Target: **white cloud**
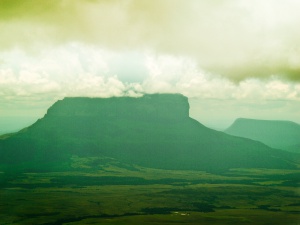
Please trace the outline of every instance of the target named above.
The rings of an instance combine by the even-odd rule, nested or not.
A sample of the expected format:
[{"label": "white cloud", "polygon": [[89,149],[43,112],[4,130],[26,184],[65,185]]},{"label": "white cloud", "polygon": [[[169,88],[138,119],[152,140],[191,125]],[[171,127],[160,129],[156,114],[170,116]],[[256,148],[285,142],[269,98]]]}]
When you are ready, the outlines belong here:
[{"label": "white cloud", "polygon": [[105,78],[107,77],[96,76],[89,74],[85,74],[81,76],[80,76],[75,80],[71,81],[67,84],[65,84],[65,90],[64,95],[67,96],[80,96],[99,97],[123,96],[125,90],[126,89],[124,84],[119,80],[115,77],[111,77]]},{"label": "white cloud", "polygon": [[242,81],[232,93],[232,96],[237,99],[256,99],[257,101],[264,100],[300,100],[298,93],[298,85],[294,83],[279,79],[279,78],[274,77],[263,81],[256,79],[249,79]]},{"label": "white cloud", "polygon": [[196,62],[190,59],[180,57],[178,58],[170,56],[157,56],[147,56],[146,65],[149,71],[149,75],[142,85],[145,92],[177,92],[182,93],[189,97],[211,98],[220,99],[234,99],[239,100],[244,99],[269,100],[281,99],[292,100],[300,100],[299,95],[299,85],[279,78],[274,76],[268,79],[261,80],[254,78],[247,79],[238,83],[233,82],[220,76],[213,75],[197,68]]},{"label": "white cloud", "polygon": [[[103,97],[127,95],[138,96],[142,93],[167,92],[179,92],[191,98],[202,100],[207,110],[207,121],[210,117],[216,120],[219,115],[212,117],[213,113],[226,108],[227,118],[232,118],[240,113],[244,116],[251,116],[250,111],[256,108],[256,113],[265,116],[275,113],[274,118],[280,113],[295,118],[299,118],[300,86],[300,28],[300,4],[298,0],[221,0],[217,1],[181,0],[146,1],[136,0],[115,1],[109,0],[80,0],[75,2],[71,0],[54,0],[44,4],[37,4],[32,1],[25,1],[21,4],[16,0],[5,1],[0,16],[1,39],[0,44],[0,114],[23,114],[25,108],[30,116],[30,110],[37,109],[40,116],[55,101],[66,96],[96,96]],[[285,106],[282,102],[288,102]]]},{"label": "white cloud", "polygon": [[17,74],[13,72],[13,71],[9,69],[5,70],[1,69],[0,72],[0,94],[4,97],[12,97],[10,98],[17,97],[28,96],[41,95],[45,94],[48,95],[54,92],[60,91],[60,85],[46,76],[42,74],[37,73],[34,71],[22,70]]},{"label": "white cloud", "polygon": [[[291,119],[297,122],[300,99],[300,84],[283,80],[275,76],[262,80],[254,78],[235,83],[221,76],[217,76],[199,68],[195,60],[187,57],[178,57],[170,55],[158,55],[148,51],[141,53],[127,52],[123,54],[77,43],[60,47],[33,55],[27,55],[21,50],[0,53],[3,62],[0,66],[0,115],[36,115],[41,118],[48,108],[58,99],[68,96],[106,97],[115,96],[139,96],[143,93],[182,93],[191,99],[191,115],[208,125],[215,127],[226,127],[237,117],[242,117],[284,119]],[[137,79],[132,79],[125,74],[132,72],[128,64],[136,63],[142,73]],[[115,63],[124,59],[123,64]]]},{"label": "white cloud", "polygon": [[[73,44],[59,47],[50,51],[44,51],[39,54],[33,55],[27,55],[23,52],[19,50],[12,52],[0,54],[5,60],[0,67],[0,94],[7,97],[12,96],[48,95],[54,98],[66,96],[99,96],[104,97],[115,96],[119,96],[127,94],[142,93],[168,92],[173,93],[178,92],[190,97],[226,99],[276,99],[299,100],[299,85],[279,78],[274,76],[270,78],[262,80],[253,78],[235,83],[223,77],[215,75],[199,69],[195,60],[185,57],[177,57],[169,55],[157,55],[153,53],[145,52],[136,54],[129,52],[122,54],[115,52],[99,49],[95,47],[73,43]],[[137,79],[132,79],[128,74],[140,71],[141,73]],[[136,71],[132,71],[130,64],[134,63],[140,69]],[[123,58],[123,63],[119,64],[115,61],[122,61]]]},{"label": "white cloud", "polygon": [[[92,1],[86,0],[75,1],[70,0],[56,1],[46,4],[36,4],[32,1],[27,1],[21,6],[17,0],[10,0],[10,4],[4,3],[5,9],[0,16],[1,36],[0,47],[9,49],[15,46],[39,51],[50,46],[63,46],[67,43],[74,42],[86,43],[121,53],[128,51],[140,52],[146,49],[150,49],[158,54],[183,56],[195,59],[199,67],[209,71],[213,71],[225,77],[238,81],[253,77],[259,78],[263,77],[268,78],[275,75],[299,82],[299,57],[300,23],[300,3],[296,0],[252,0],[221,0],[217,1],[181,0],[148,1],[134,0],[118,1],[96,0]],[[69,49],[71,54],[64,53],[66,57],[70,57],[73,61],[69,61],[69,66],[77,66],[77,55]],[[89,69],[97,71],[98,67]]]}]

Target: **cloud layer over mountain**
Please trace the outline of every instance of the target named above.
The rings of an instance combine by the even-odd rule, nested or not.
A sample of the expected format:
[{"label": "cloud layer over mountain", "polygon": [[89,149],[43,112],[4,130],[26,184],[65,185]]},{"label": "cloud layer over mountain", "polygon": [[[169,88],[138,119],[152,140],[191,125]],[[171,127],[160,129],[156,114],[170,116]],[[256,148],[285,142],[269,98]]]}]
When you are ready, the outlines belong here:
[{"label": "cloud layer over mountain", "polygon": [[58,0],[46,1],[40,4],[33,0],[19,1],[15,0],[3,0],[0,4],[1,9],[0,18],[0,24],[2,32],[0,45],[3,49],[18,46],[38,49],[46,45],[62,45],[69,42],[75,41],[87,43],[116,51],[132,50],[139,51],[151,49],[163,54],[180,55],[195,59],[199,67],[209,71],[237,81],[243,80],[249,77],[267,78],[273,75],[287,79],[299,81],[300,63],[300,31],[296,28],[300,27],[299,1],[295,0],[262,1],[256,0],[220,0],[216,1],[178,0],[149,1],[143,0],[125,0],[121,1],[109,0]]},{"label": "cloud layer over mountain", "polygon": [[[193,102],[191,109],[194,115],[211,120],[221,117],[226,120],[249,116],[262,119],[272,116],[273,119],[289,119],[300,122],[295,112],[299,111],[300,91],[300,2],[296,0],[213,0],[188,0],[52,0],[41,2],[37,0],[1,0],[0,5],[0,116],[11,115],[36,115],[40,117],[53,102],[66,96],[98,96],[103,97],[127,95],[136,96],[142,93],[167,92],[177,92],[198,100]],[[217,108],[224,110],[221,116]]]}]

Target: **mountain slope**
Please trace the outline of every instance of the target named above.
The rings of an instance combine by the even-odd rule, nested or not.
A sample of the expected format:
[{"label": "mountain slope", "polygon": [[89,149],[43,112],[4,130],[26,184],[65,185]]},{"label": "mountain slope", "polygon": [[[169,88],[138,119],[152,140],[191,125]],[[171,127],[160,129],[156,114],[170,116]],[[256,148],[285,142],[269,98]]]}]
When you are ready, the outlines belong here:
[{"label": "mountain slope", "polygon": [[259,141],[271,147],[281,149],[292,151],[296,151],[300,152],[300,125],[296,123],[289,121],[262,120],[247,119],[241,118],[235,121],[225,132],[232,135],[242,137],[248,138]]},{"label": "mountain slope", "polygon": [[142,166],[166,169],[189,169],[215,171],[238,167],[289,168],[294,168],[295,155],[272,149],[265,145],[248,139],[235,137],[210,129],[189,117],[189,108],[188,99],[182,95],[172,94],[154,94],[136,98],[125,97],[104,99],[98,98],[67,98],[57,102],[50,108],[44,117],[31,126],[12,136],[0,141],[0,164],[7,165],[15,164],[21,168],[41,168],[50,169],[51,167],[67,169],[72,156],[76,155],[80,157],[99,156],[112,157],[123,162],[137,164]]}]

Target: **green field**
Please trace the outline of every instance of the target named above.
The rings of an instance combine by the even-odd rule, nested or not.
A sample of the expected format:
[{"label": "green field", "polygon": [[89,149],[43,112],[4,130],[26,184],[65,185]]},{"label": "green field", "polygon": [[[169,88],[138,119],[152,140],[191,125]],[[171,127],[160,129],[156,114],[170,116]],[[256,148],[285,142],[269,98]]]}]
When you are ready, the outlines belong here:
[{"label": "green field", "polygon": [[74,156],[72,166],[73,170],[65,172],[0,173],[0,224],[130,224],[190,224],[204,224],[221,225],[244,224],[273,225],[279,224],[296,225],[300,224],[300,170],[241,169],[235,169],[219,174],[213,174],[196,171],[184,171],[152,169],[123,164],[108,158],[87,158],[81,159]]}]

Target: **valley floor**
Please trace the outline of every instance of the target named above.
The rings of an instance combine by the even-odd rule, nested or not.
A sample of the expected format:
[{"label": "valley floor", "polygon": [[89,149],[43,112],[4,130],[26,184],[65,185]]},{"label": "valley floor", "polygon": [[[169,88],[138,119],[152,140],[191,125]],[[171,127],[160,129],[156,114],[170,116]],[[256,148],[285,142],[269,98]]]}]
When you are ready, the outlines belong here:
[{"label": "valley floor", "polygon": [[15,175],[0,173],[0,224],[44,224],[50,225],[67,224],[71,225],[80,224],[143,224],[148,225],[189,224],[222,225],[231,224],[248,225],[252,224],[263,225],[283,225],[300,225],[300,190],[299,186],[300,176],[299,170],[234,169],[219,175],[196,171],[173,171],[134,167],[128,167],[112,165],[108,165],[95,171],[88,168],[76,168],[71,172],[25,173]]}]

